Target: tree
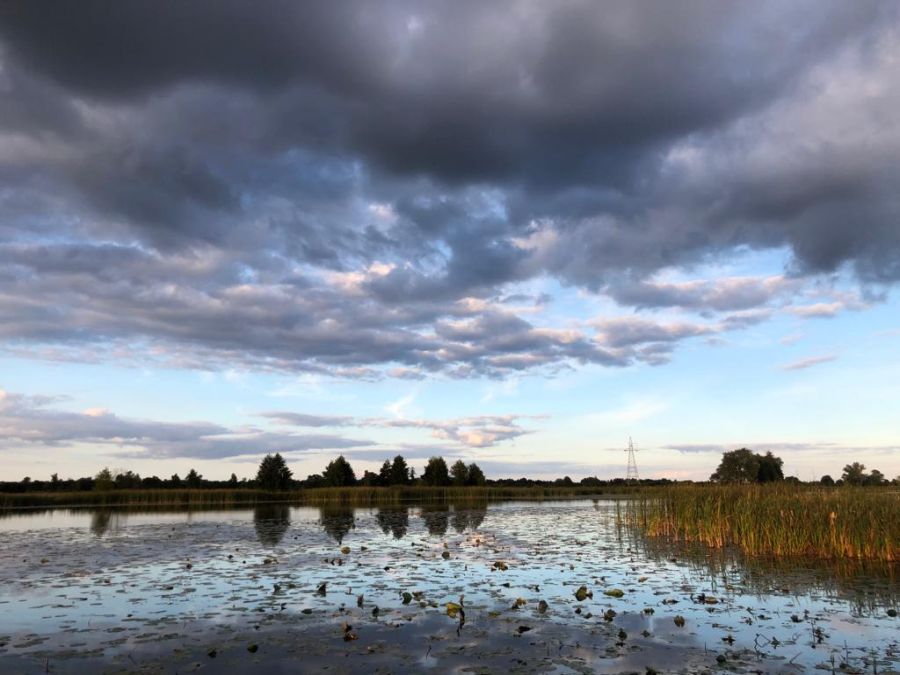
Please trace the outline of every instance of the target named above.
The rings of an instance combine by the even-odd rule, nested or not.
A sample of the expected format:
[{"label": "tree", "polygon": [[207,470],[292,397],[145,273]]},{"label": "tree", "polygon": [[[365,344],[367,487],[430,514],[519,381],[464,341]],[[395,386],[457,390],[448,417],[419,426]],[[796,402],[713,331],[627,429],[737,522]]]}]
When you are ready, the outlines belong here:
[{"label": "tree", "polygon": [[57,490],[59,486],[60,481],[57,473],[52,473],[50,481],[51,486],[51,490]]},{"label": "tree", "polygon": [[119,489],[128,489],[141,487],[141,478],[139,474],[137,474],[130,470],[124,471],[121,470],[116,472],[114,479],[114,486]]},{"label": "tree", "polygon": [[108,467],[105,467],[96,474],[94,482],[94,490],[103,491],[111,490],[114,486],[112,473]]},{"label": "tree", "polygon": [[202,487],[202,476],[197,473],[195,469],[191,468],[185,479],[188,488],[195,489]]},{"label": "tree", "polygon": [[358,484],[368,487],[376,486],[380,484],[379,474],[366,470],[365,469],[363,476],[358,480]]},{"label": "tree", "polygon": [[311,474],[307,476],[304,482],[304,487],[309,488],[318,488],[326,486],[323,476],[320,474]]},{"label": "tree", "polygon": [[759,473],[759,457],[746,447],[723,453],[722,459],[716,471],[711,476],[709,480],[727,483],[747,483],[756,481]]},{"label": "tree", "polygon": [[230,488],[237,488],[238,484],[238,480],[235,473],[232,473],[228,482]]},{"label": "tree", "polygon": [[758,459],[758,468],[756,480],[760,483],[779,481],[784,480],[783,469],[782,471],[783,460],[773,455],[769,450],[764,456],[757,455]]},{"label": "tree", "polygon": [[182,480],[177,473],[176,473],[171,476],[170,481],[172,487],[179,488],[182,484]]},{"label": "tree", "polygon": [[447,465],[445,461],[442,457],[431,457],[428,461],[422,476],[422,480],[425,485],[436,486],[445,486],[450,485],[450,478]]},{"label": "tree", "polygon": [[871,485],[878,486],[886,483],[887,481],[882,473],[878,469],[873,469],[867,477],[864,480],[863,484],[869,486]]},{"label": "tree", "polygon": [[386,459],[380,468],[378,476],[379,484],[383,486],[387,486],[391,484],[392,466],[391,461]]},{"label": "tree", "polygon": [[486,483],[486,478],[483,472],[477,464],[471,463],[467,468],[467,484],[471,486],[482,486]]},{"label": "tree", "polygon": [[823,486],[835,486],[835,481],[830,475],[826,474],[821,477],[820,482]]},{"label": "tree", "polygon": [[865,471],[866,466],[858,462],[854,462],[854,463],[846,465],[843,470],[842,478],[845,484],[856,485],[862,485],[865,481],[867,475]]},{"label": "tree", "polygon": [[405,460],[401,455],[397,455],[392,462],[391,467],[389,483],[391,485],[407,485],[411,482],[408,465]]},{"label": "tree", "polygon": [[262,459],[257,474],[256,481],[260,488],[267,490],[286,490],[290,487],[292,475],[292,471],[288,467],[280,452],[273,455],[268,454]]},{"label": "tree", "polygon": [[467,484],[469,476],[467,467],[463,460],[459,459],[453,464],[450,470],[450,474],[453,484],[457,486],[463,486]]},{"label": "tree", "polygon": [[356,483],[356,476],[349,462],[341,454],[326,466],[323,476],[326,485],[332,487],[340,487],[351,486]]}]

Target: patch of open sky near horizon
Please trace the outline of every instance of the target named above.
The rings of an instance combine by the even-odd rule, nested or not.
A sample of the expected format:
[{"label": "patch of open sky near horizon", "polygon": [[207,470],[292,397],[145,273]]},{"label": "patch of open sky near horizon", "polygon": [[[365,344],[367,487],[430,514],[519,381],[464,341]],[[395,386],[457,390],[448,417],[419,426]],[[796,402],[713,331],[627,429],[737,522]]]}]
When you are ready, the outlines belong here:
[{"label": "patch of open sky near horizon", "polygon": [[[67,397],[52,407],[75,412],[102,407],[123,418],[173,422],[205,421],[233,428],[248,425],[276,432],[280,427],[257,413],[279,409],[306,414],[441,420],[479,415],[516,414],[528,434],[484,448],[455,446],[423,429],[325,427],[312,430],[376,442],[376,447],[348,451],[358,472],[376,469],[385,457],[412,447],[434,447],[436,454],[455,448],[454,454],[490,467],[489,475],[547,477],[597,475],[605,478],[623,475],[626,438],[635,437],[643,476],[704,479],[716,466],[721,450],[744,444],[761,452],[771,447],[785,460],[785,472],[810,480],[824,473],[839,474],[843,464],[855,459],[890,476],[900,474],[896,404],[900,397],[900,301],[890,296],[859,311],[843,311],[831,318],[812,318],[776,311],[769,321],[708,338],[702,335],[678,343],[668,364],[609,368],[587,364],[549,376],[525,373],[505,380],[433,378],[410,380],[358,381],[240,371],[217,372],[126,367],[108,363],[88,364],[4,358],[0,362],[3,389],[21,394]],[[63,476],[91,474],[105,464],[163,476],[195,467],[210,479],[253,475],[258,456],[217,459],[123,457],[122,449],[76,444],[13,451],[4,462],[4,479],[57,471]],[[598,316],[632,315],[606,298],[570,289],[544,278],[517,289],[550,294],[552,301],[528,320],[559,328]],[[779,273],[785,257],[751,253],[728,265],[708,265],[670,280]],[[336,452],[289,453],[296,475],[318,472]],[[658,320],[694,320],[699,317],[683,311],[646,313]],[[785,365],[807,362],[810,366],[786,369]],[[420,470],[425,459],[414,459],[411,463]]]}]

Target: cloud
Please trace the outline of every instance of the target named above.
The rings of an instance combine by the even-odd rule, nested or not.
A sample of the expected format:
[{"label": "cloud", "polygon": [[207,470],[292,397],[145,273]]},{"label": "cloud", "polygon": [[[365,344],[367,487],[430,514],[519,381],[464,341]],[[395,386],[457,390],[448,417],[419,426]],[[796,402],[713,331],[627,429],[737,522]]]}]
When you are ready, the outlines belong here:
[{"label": "cloud", "polygon": [[253,428],[230,428],[206,422],[165,422],[123,418],[103,409],[93,408],[81,413],[60,410],[52,405],[60,400],[4,392],[0,400],[0,449],[35,446],[46,447],[66,447],[76,444],[89,444],[103,448],[106,453],[126,457],[217,459],[248,455],[261,455],[270,451],[295,452],[334,450],[371,445],[371,441],[350,439],[339,436],[316,434],[309,435],[273,433]]},{"label": "cloud", "polygon": [[[678,6],[584,2],[539,5],[521,0],[482,4],[353,1],[310,8],[281,1],[268,13],[234,2],[179,3],[150,9],[133,3],[112,14],[104,3],[89,0],[48,12],[23,2],[0,19],[0,82],[7,101],[0,120],[0,337],[7,355],[209,369],[222,367],[351,378],[506,377],[525,371],[552,373],[576,365],[662,364],[680,340],[737,329],[783,306],[804,317],[838,311],[829,300],[794,306],[806,283],[847,271],[858,285],[885,290],[900,280],[900,149],[897,5],[876,0]],[[602,316],[599,339],[544,311],[545,300],[505,301],[530,282],[547,279],[561,288],[609,297],[626,309],[693,311],[715,323],[655,320],[642,326]],[[726,262],[750,251],[784,252],[789,262],[783,274],[672,281],[711,261]]]},{"label": "cloud", "polygon": [[466,447],[473,448],[491,447],[504,441],[511,440],[532,432],[519,426],[517,421],[524,416],[518,415],[502,415],[474,416],[441,420],[417,419],[408,419],[401,416],[387,418],[381,417],[365,417],[361,418],[329,416],[321,416],[279,411],[261,412],[262,416],[284,425],[301,427],[342,426],[361,428],[392,428],[429,430],[433,438],[454,442]]},{"label": "cloud", "polygon": [[713,280],[697,280],[673,283],[657,283],[649,281],[640,281],[632,284],[614,285],[609,290],[610,295],[621,305],[632,306],[638,309],[673,307],[717,312],[753,309],[767,304],[780,296],[786,295],[798,286],[798,281],[781,275],[764,277],[725,277]]},{"label": "cloud", "polygon": [[775,453],[820,453],[824,454],[859,453],[892,454],[900,451],[900,444],[890,445],[850,445],[837,442],[789,442],[783,441],[750,443],[740,442],[721,444],[677,444],[664,446],[665,449],[671,449],[683,453],[720,453],[744,447],[752,449],[756,452],[771,451]]},{"label": "cloud", "polygon": [[802,370],[824,363],[835,361],[838,357],[834,354],[828,354],[826,355],[813,356],[800,359],[780,366],[780,370],[789,371]]}]

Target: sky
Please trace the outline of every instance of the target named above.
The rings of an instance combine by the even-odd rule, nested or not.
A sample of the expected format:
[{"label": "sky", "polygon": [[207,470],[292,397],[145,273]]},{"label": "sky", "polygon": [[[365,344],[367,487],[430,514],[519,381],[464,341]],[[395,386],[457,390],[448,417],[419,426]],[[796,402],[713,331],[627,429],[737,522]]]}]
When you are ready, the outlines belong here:
[{"label": "sky", "polygon": [[640,476],[705,480],[726,450],[744,446],[782,456],[786,473],[810,481],[856,460],[892,478],[900,467],[900,4],[863,0],[633,2],[430,1],[110,3],[3,3],[0,22],[0,480],[91,475],[106,466],[162,476],[195,468],[207,478],[252,477],[262,455],[279,450],[301,478],[343,453],[361,474],[400,452],[419,470],[431,455],[477,462],[489,477],[625,476],[627,439],[634,437]]}]

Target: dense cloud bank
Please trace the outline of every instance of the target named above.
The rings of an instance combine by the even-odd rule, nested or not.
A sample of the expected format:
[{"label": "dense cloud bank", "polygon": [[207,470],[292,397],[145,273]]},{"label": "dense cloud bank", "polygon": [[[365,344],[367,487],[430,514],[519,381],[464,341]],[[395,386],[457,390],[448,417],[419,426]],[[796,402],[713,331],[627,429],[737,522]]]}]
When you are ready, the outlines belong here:
[{"label": "dense cloud bank", "polygon": [[[900,35],[896,2],[803,2],[328,3],[142,2],[6,3],[0,15],[0,339],[5,352],[63,359],[117,359],[191,367],[235,366],[364,378],[495,375],[587,362],[613,366],[665,362],[677,342],[743,328],[797,302],[812,282],[845,270],[871,295],[900,279]],[[521,289],[548,281],[604,297],[650,315],[585,317],[573,324],[546,319],[541,311],[553,298]],[[689,281],[661,280],[661,274],[768,248],[790,252],[784,274]],[[691,312],[683,321],[655,317],[658,310]],[[859,305],[839,297],[830,306]]]}]

